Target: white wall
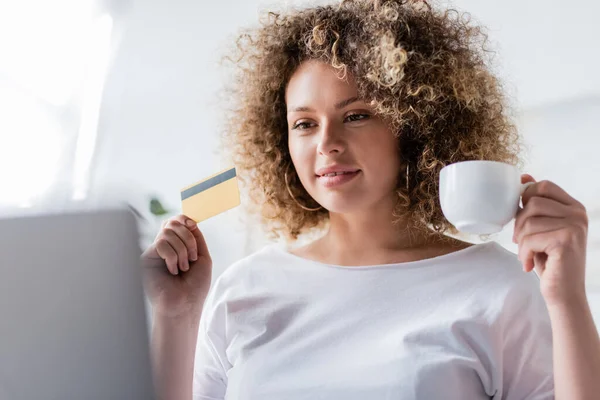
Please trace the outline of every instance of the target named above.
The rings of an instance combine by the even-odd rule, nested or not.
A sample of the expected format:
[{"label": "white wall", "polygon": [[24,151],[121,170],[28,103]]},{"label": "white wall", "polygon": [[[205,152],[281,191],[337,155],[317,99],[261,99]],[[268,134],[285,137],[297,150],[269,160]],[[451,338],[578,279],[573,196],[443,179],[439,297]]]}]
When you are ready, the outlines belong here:
[{"label": "white wall", "polygon": [[[588,295],[597,324],[600,323],[600,186],[597,175],[600,171],[600,157],[598,153],[600,142],[598,131],[600,124],[600,96],[594,95],[529,109],[522,114],[519,120],[519,127],[529,148],[526,171],[539,180],[547,179],[555,182],[575,198],[582,202],[587,208],[589,220],[586,279],[588,288]],[[510,242],[510,232],[504,232],[504,245],[512,251],[517,253],[517,246]]]},{"label": "white wall", "polygon": [[597,133],[600,125],[600,95],[529,109],[522,115],[519,125],[525,139],[530,148],[527,154],[528,162],[528,171],[538,180],[548,179],[555,182],[586,206],[590,222],[588,236],[588,283],[600,290],[600,186],[596,177],[600,169],[600,159],[596,150],[600,147],[600,138]]},{"label": "white wall", "polygon": [[567,2],[556,0],[507,0],[501,1],[457,0],[451,2],[463,10],[470,12],[475,20],[482,22],[489,28],[491,47],[498,50],[497,58],[500,63],[502,73],[507,79],[510,92],[515,94],[521,106],[527,108],[556,103],[568,99],[575,99],[597,95],[600,91],[600,75],[596,73],[600,58],[599,46],[597,41],[600,36],[600,26],[597,22],[597,16],[600,12],[600,3],[589,0],[576,0]]},{"label": "white wall", "polygon": [[[101,128],[103,134],[99,144],[93,185],[96,196],[104,196],[107,189],[128,192],[132,202],[144,208],[145,195],[158,194],[169,207],[179,209],[179,189],[214,173],[224,167],[217,153],[218,139],[218,111],[214,109],[211,99],[218,90],[220,79],[215,65],[218,59],[219,41],[238,25],[252,19],[256,12],[256,5],[242,1],[226,13],[198,1],[167,2],[157,0],[137,1],[132,8],[127,29],[123,37],[106,87]],[[238,234],[240,228],[229,214],[217,217],[202,226],[214,256],[217,271],[242,256],[243,235]]]}]

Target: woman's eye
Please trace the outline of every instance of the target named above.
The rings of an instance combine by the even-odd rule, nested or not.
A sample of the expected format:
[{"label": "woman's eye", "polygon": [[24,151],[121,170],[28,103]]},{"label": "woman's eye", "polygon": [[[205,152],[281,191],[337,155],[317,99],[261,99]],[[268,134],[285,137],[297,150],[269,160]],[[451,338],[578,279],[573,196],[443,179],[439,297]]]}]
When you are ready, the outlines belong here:
[{"label": "woman's eye", "polygon": [[309,128],[311,127],[311,123],[307,122],[299,122],[295,124],[292,129],[304,130]]},{"label": "woman's eye", "polygon": [[359,120],[368,119],[370,116],[368,114],[351,114],[346,117],[346,120],[350,122],[361,121]]}]

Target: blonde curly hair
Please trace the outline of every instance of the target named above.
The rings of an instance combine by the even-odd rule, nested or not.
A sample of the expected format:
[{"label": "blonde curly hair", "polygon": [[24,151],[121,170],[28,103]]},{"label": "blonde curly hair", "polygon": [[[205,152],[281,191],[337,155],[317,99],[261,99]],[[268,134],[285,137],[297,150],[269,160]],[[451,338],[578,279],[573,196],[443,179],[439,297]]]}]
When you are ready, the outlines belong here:
[{"label": "blonde curly hair", "polygon": [[[241,181],[248,191],[251,209],[258,210],[262,221],[271,233],[295,239],[308,229],[324,226],[329,218],[328,210],[308,211],[298,205],[319,207],[301,184],[292,164],[288,148],[288,126],[286,116],[285,91],[289,79],[302,62],[309,60],[323,61],[336,69],[341,79],[350,73],[355,79],[359,96],[372,104],[377,114],[387,121],[398,139],[401,164],[396,192],[398,201],[392,217],[396,221],[412,221],[415,228],[434,234],[456,233],[456,229],[443,216],[438,197],[439,172],[446,165],[465,160],[494,160],[520,166],[520,139],[507,112],[506,101],[500,82],[489,70],[489,53],[485,48],[487,38],[480,27],[472,25],[469,16],[454,10],[438,10],[425,1],[387,0],[347,0],[340,3],[278,13],[268,12],[261,20],[260,26],[242,31],[231,54],[225,58],[233,63],[234,78],[228,92],[228,101],[235,103],[228,110],[224,145],[230,149]],[[286,170],[290,172],[288,188],[285,181]]]}]

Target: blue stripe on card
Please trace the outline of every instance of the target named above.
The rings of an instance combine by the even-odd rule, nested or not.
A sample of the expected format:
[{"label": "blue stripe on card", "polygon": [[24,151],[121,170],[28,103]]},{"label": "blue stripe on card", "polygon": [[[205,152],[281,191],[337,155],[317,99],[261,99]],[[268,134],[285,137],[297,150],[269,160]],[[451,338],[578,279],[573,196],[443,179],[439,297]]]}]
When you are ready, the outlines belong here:
[{"label": "blue stripe on card", "polygon": [[213,187],[219,184],[236,177],[236,168],[231,169],[226,171],[194,186],[181,192],[181,201],[200,193]]}]

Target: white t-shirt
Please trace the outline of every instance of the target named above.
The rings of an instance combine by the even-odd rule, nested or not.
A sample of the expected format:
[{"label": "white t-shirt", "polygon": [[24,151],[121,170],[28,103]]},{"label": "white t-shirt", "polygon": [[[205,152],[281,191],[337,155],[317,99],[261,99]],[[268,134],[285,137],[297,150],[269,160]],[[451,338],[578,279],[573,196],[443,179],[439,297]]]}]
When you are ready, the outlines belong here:
[{"label": "white t-shirt", "polygon": [[201,320],[195,365],[194,400],[387,400],[475,400],[479,399],[542,400],[553,399],[552,338],[548,312],[539,289],[539,280],[534,273],[525,273],[515,255],[493,241],[430,259],[394,264],[353,267],[334,266],[304,259],[288,252],[278,245],[271,245],[231,266],[217,279],[206,300]]}]

